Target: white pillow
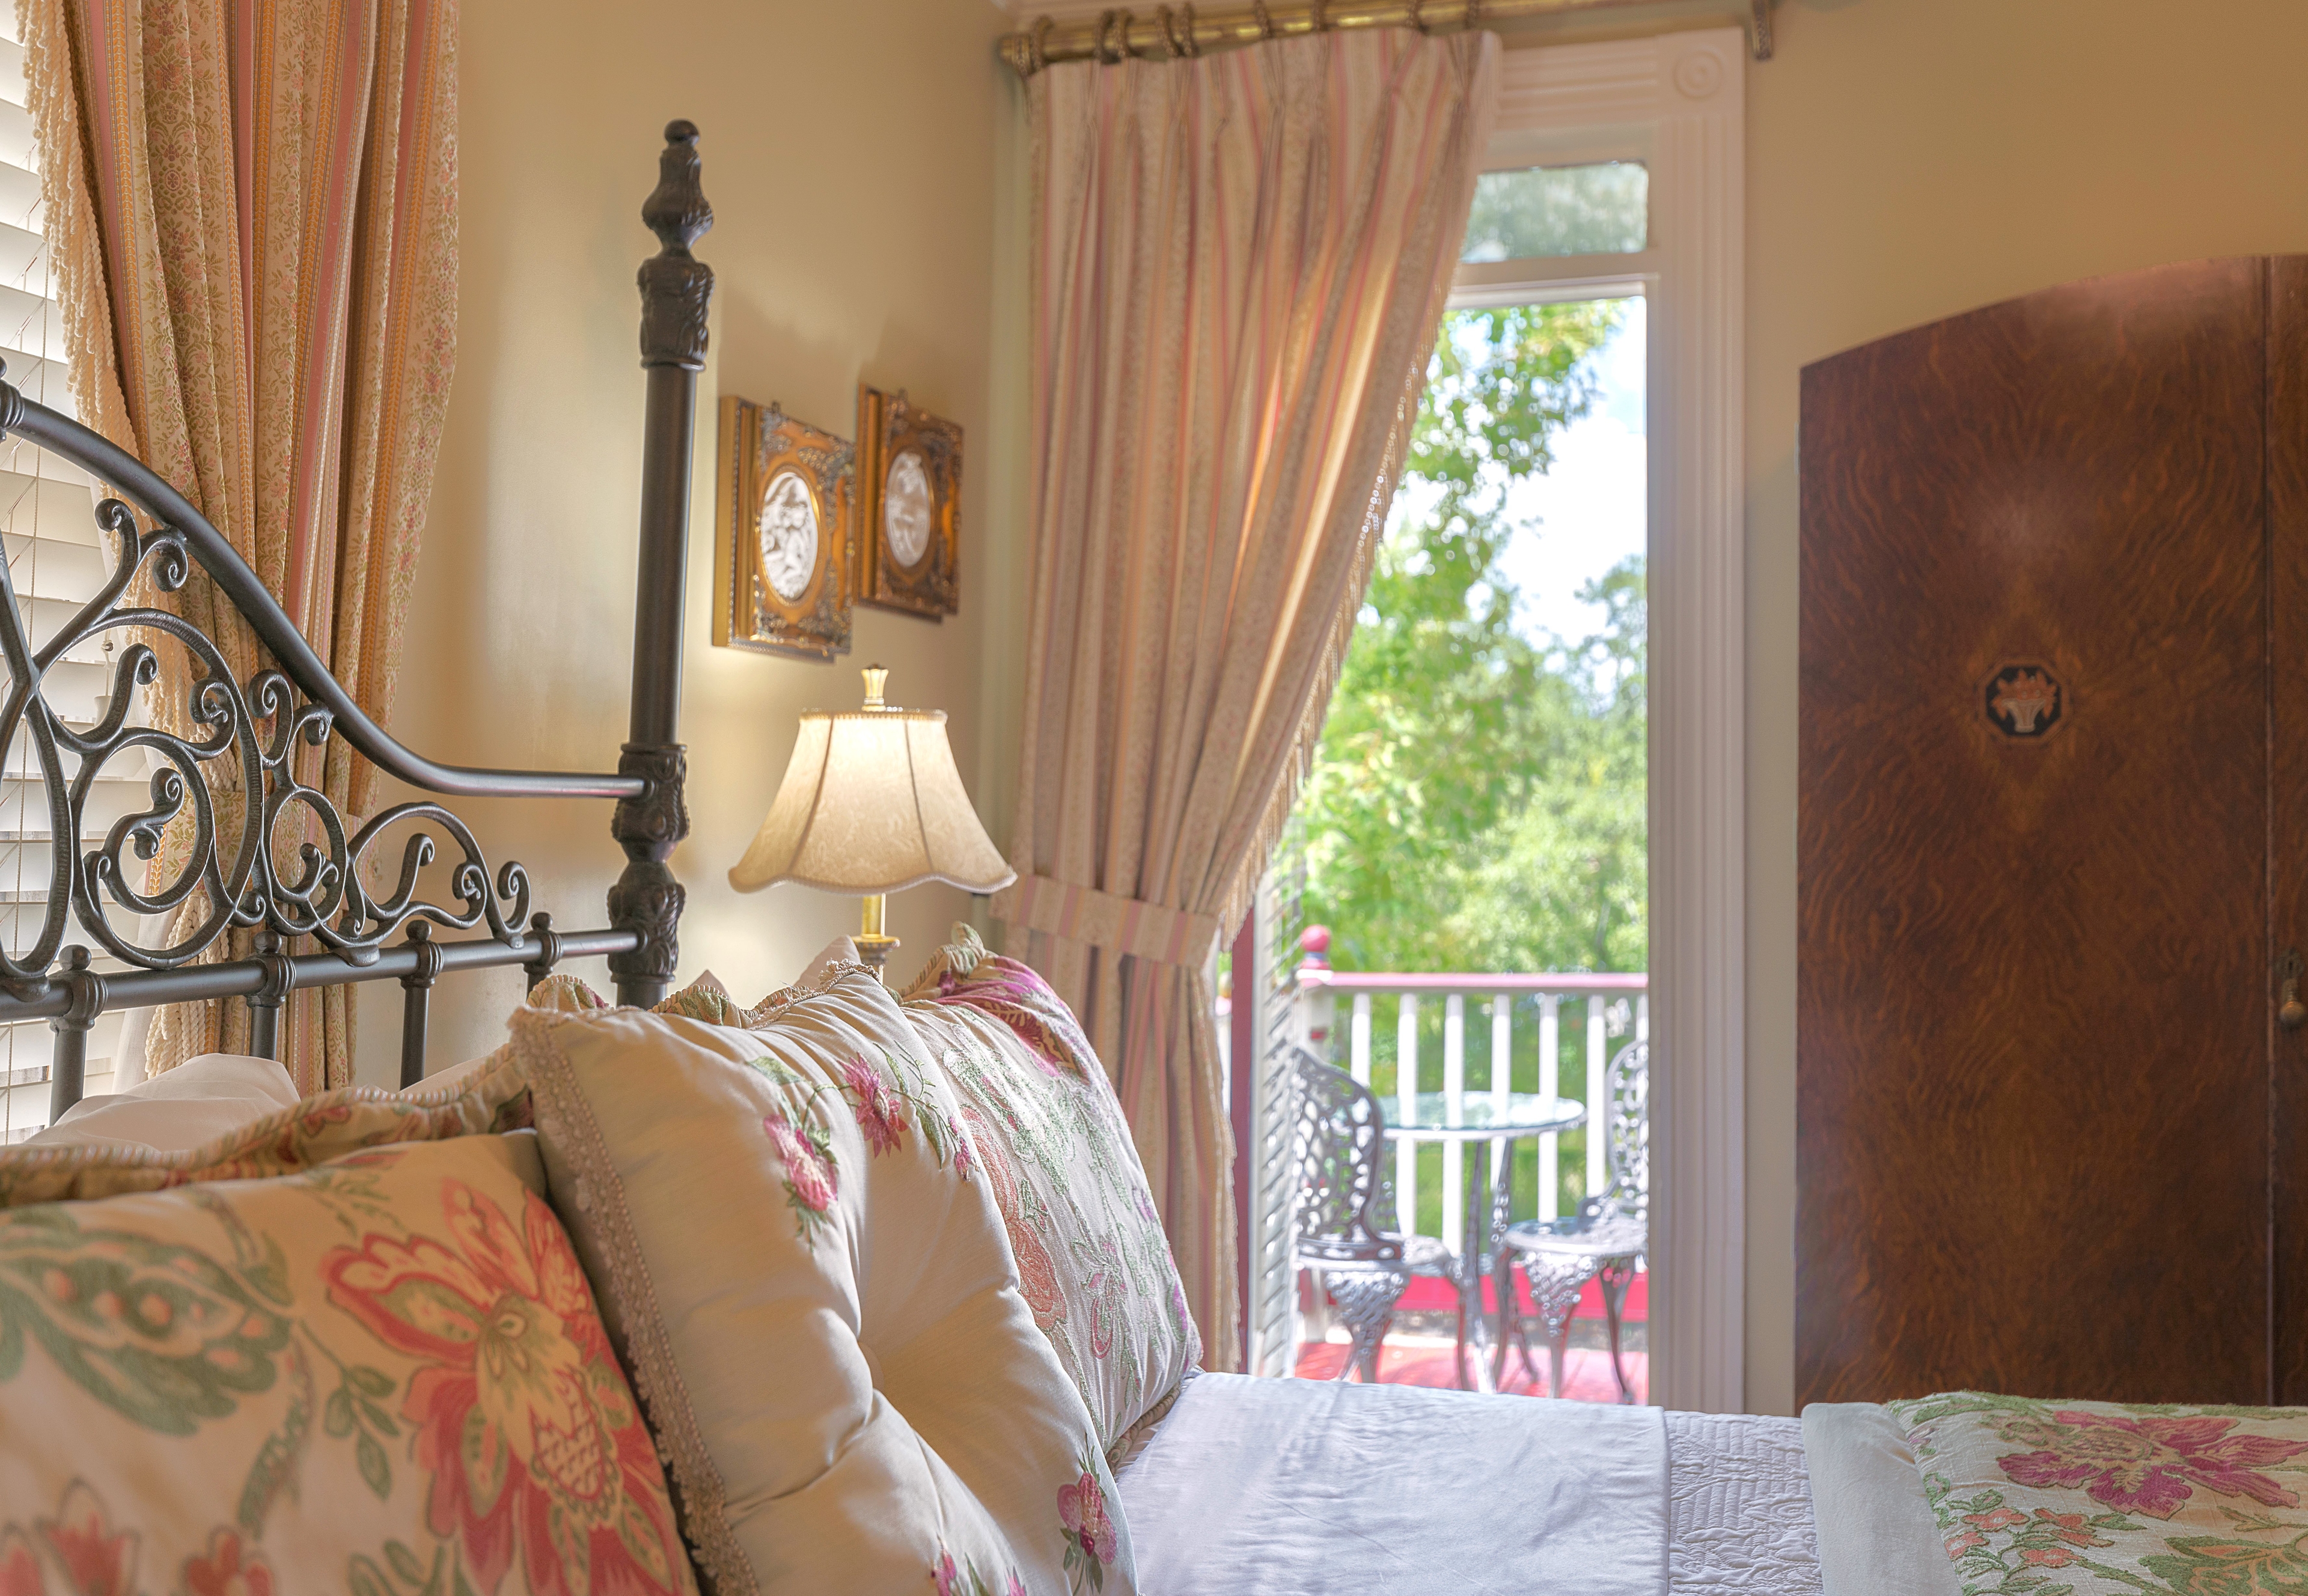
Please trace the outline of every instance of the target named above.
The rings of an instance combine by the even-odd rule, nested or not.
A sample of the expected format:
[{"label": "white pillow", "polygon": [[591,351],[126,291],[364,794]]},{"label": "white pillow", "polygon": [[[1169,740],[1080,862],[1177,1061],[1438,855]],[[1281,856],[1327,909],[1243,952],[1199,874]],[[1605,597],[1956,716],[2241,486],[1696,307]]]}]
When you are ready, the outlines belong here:
[{"label": "white pillow", "polygon": [[29,1138],[29,1145],[120,1145],[179,1152],[196,1147],[300,1101],[290,1077],[280,1062],[253,1056],[212,1053],[201,1055],[120,1093],[85,1096],[49,1128]]},{"label": "white pillow", "polygon": [[498,1055],[494,1052],[451,1065],[426,1076],[414,1085],[398,1089],[404,1094],[428,1091],[460,1083],[495,1060]]}]

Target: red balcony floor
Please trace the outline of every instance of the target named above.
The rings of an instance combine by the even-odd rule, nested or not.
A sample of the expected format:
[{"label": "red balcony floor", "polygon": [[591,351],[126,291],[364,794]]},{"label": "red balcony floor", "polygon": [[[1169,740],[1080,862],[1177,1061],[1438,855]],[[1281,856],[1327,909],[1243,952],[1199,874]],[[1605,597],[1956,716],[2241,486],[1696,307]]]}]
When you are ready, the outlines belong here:
[{"label": "red balcony floor", "polygon": [[[1379,1383],[1450,1387],[1459,1383],[1451,1337],[1403,1329],[1391,1334],[1381,1355]],[[1574,1344],[1566,1356],[1565,1395],[1572,1400],[1610,1403],[1619,1399],[1606,1350]],[[1302,1343],[1295,1372],[1302,1378],[1333,1378],[1346,1363],[1349,1351],[1342,1328],[1332,1342]],[[1451,1314],[1456,1300],[1450,1287],[1439,1279],[1415,1279],[1397,1309],[1399,1315],[1418,1314],[1431,1326],[1431,1316]],[[1536,1387],[1523,1370],[1519,1354],[1510,1352],[1503,1390],[1514,1394],[1543,1394],[1547,1361],[1543,1343],[1537,1343],[1532,1357],[1543,1382]],[[1575,1318],[1593,1323],[1574,1326],[1573,1341],[1601,1340],[1605,1321],[1599,1285],[1589,1282]],[[1648,1362],[1645,1351],[1627,1351],[1622,1360],[1637,1403],[1647,1400]],[[1624,1317],[1630,1326],[1647,1323],[1648,1274],[1639,1274],[1631,1286]],[[1489,1283],[1486,1280],[1486,1311],[1491,1307]],[[1640,1331],[1630,1338],[1641,1343]]]}]

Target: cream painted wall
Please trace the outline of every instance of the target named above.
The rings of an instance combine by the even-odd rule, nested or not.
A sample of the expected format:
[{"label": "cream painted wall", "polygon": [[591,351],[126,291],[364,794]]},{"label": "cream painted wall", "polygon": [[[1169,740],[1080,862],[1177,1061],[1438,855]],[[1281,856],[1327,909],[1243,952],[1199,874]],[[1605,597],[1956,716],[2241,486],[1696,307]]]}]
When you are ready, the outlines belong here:
[{"label": "cream painted wall", "polygon": [[[788,886],[741,897],[725,881],[784,770],[800,708],[855,705],[861,664],[888,664],[896,701],[943,708],[964,778],[977,791],[984,752],[978,673],[1016,568],[1008,526],[993,510],[1002,450],[990,425],[997,123],[1012,116],[1016,90],[992,53],[1003,13],[952,0],[709,0],[649,7],[597,0],[484,0],[462,17],[461,342],[444,447],[416,582],[394,729],[414,746],[447,759],[559,768],[612,768],[627,716],[642,392],[634,270],[656,245],[637,219],[668,119],[697,122],[716,226],[696,250],[718,273],[693,478],[684,718],[693,831],[673,862],[688,888],[680,978],[710,967],[745,1000],[791,978],[827,939],[856,927],[856,901]],[[850,437],[857,381],[909,392],[967,428],[961,614],[939,624],[859,607],[854,654],[831,666],[710,647],[714,414],[720,392],[781,402],[797,416]],[[517,838],[544,906],[564,926],[604,923],[603,896],[621,862],[603,802],[470,805],[482,838]],[[447,982],[435,997],[433,1068],[494,1047],[521,985],[518,970]],[[909,974],[970,900],[940,887],[894,897],[895,970]],[[364,1078],[385,1079],[397,1055],[400,1006],[392,987],[368,989],[362,1008]],[[606,968],[596,960],[577,969],[606,990]]]},{"label": "cream painted wall", "polygon": [[1909,326],[2081,277],[2199,257],[2308,250],[2308,99],[2299,82],[2308,55],[2308,10],[2291,0],[2252,0],[2177,8],[2134,0],[1789,0],[1780,7],[1778,58],[1749,67],[1747,329],[1748,562],[1748,1231],[1747,1403],[1755,1411],[1787,1412],[1793,1404],[1794,1008],[1797,508],[1795,450],[1798,370],[1806,363]]}]

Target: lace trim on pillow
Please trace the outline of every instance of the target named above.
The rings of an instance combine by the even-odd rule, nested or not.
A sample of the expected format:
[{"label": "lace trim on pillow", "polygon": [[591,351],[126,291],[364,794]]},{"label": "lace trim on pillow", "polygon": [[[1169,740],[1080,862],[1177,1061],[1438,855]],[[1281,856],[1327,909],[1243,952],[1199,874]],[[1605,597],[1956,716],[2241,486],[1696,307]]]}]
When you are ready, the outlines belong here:
[{"label": "lace trim on pillow", "polygon": [[805,999],[827,993],[839,977],[854,973],[868,975],[879,984],[882,977],[864,963],[836,960],[826,965],[814,980],[778,989],[762,998],[752,1009],[746,1011],[745,1029],[756,1029]]},{"label": "lace trim on pillow", "polygon": [[727,1522],[727,1489],[696,1422],[694,1408],[676,1361],[645,1259],[635,1235],[623,1183],[597,1121],[551,1032],[560,1025],[581,1023],[564,1012],[530,1009],[515,1012],[511,1051],[529,1080],[540,1133],[565,1156],[576,1180],[570,1198],[589,1222],[607,1280],[593,1282],[597,1294],[611,1299],[607,1323],[668,1469],[678,1514],[707,1596],[758,1596],[757,1576]]}]

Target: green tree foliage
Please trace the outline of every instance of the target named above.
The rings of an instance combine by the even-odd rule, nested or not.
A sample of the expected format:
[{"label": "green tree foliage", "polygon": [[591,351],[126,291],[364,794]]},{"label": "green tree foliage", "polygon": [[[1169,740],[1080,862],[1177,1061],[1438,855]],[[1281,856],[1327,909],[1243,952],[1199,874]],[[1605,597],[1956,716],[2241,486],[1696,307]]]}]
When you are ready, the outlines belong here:
[{"label": "green tree foliage", "polygon": [[1297,843],[1306,863],[1305,917],[1332,927],[1332,959],[1339,967],[1382,970],[1642,970],[1647,961],[1643,573],[1640,559],[1628,562],[1581,595],[1607,615],[1597,635],[1576,640],[1527,637],[1515,626],[1516,593],[1501,563],[1518,526],[1505,509],[1512,483],[1547,470],[1552,436],[1594,402],[1590,356],[1616,323],[1615,306],[1584,304],[1456,312],[1446,319],[1406,468],[1402,506],[1383,545],[1298,812]]},{"label": "green tree foliage", "polygon": [[1470,262],[1500,261],[1517,257],[1633,252],[1648,244],[1648,172],[1640,162],[1612,162],[1565,167],[1540,167],[1482,174],[1476,185],[1462,259]]}]

